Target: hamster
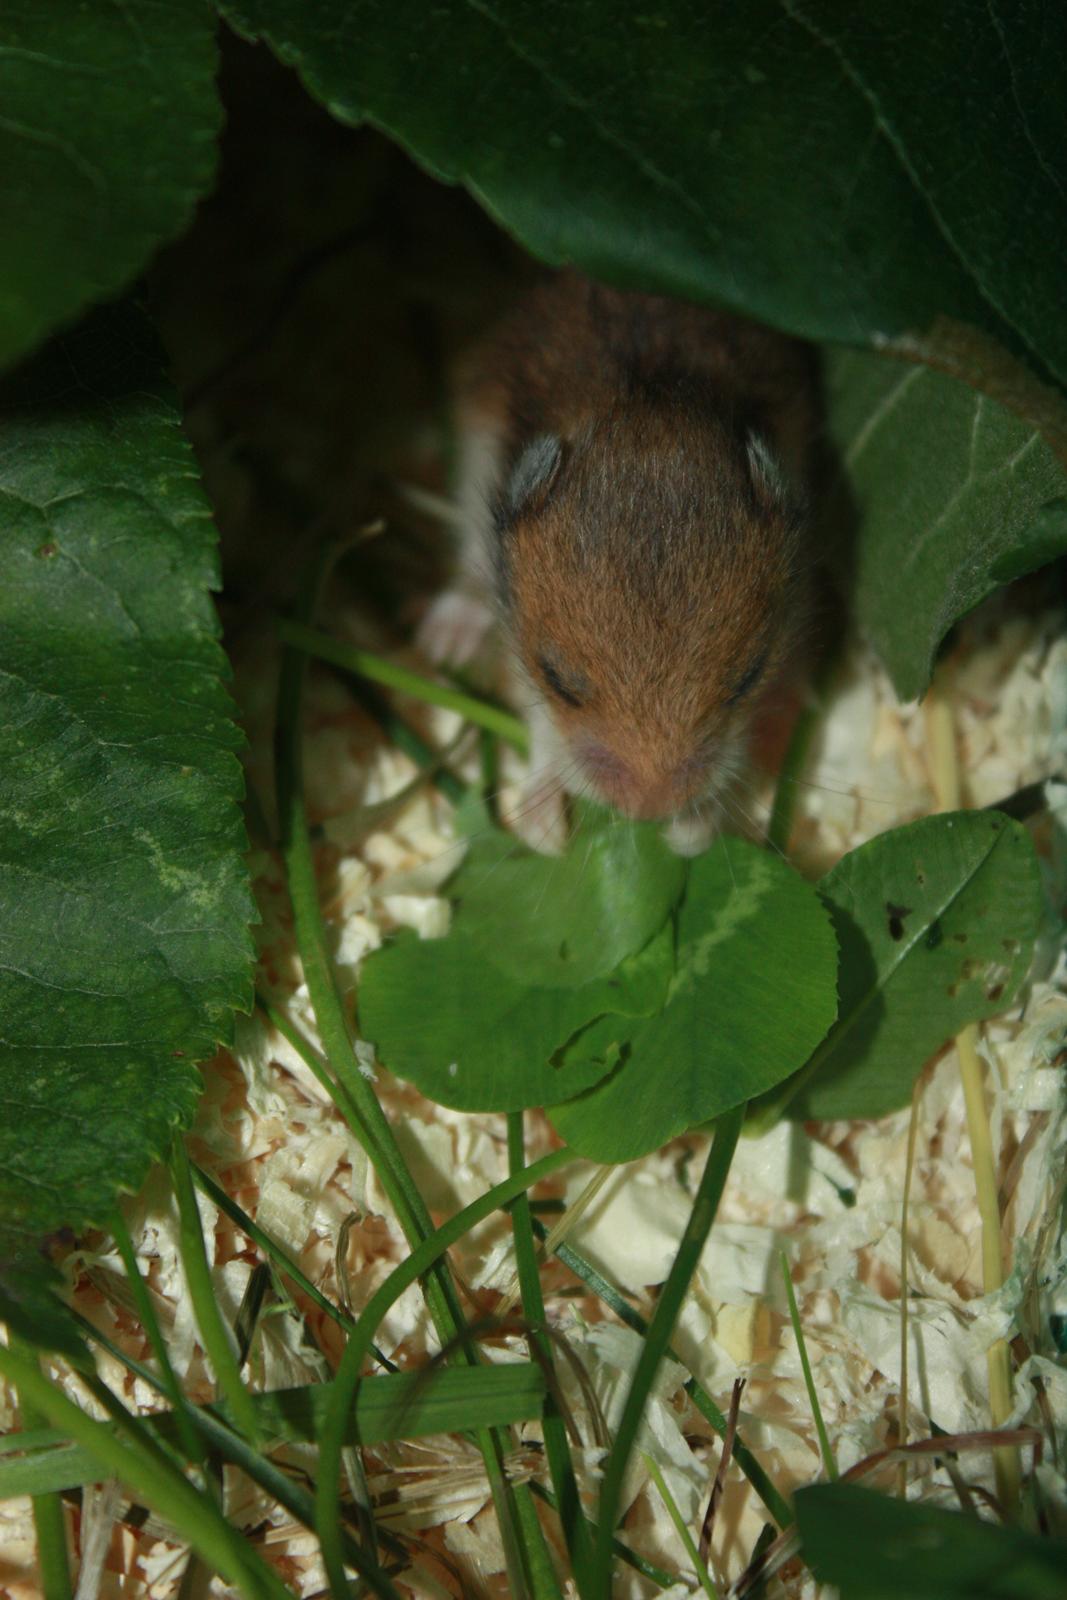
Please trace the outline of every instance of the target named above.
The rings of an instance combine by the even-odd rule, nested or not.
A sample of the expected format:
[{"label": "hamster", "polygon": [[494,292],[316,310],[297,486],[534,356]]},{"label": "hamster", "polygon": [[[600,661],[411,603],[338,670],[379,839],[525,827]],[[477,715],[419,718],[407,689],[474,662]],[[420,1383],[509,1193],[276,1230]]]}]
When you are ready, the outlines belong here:
[{"label": "hamster", "polygon": [[616,291],[567,270],[535,286],[470,360],[460,385],[457,495],[462,538],[457,578],[424,615],[417,640],[431,660],[462,665],[476,654],[499,615],[531,734],[531,769],[515,826],[535,848],[559,851],[566,840],[564,793],[586,794],[635,819],[664,818],[672,847],[689,855],[706,847],[717,828],[730,787],[744,770],[753,709],[794,660],[809,609],[811,573],[804,509],[818,424],[817,382],[810,347],[744,319],[662,298]]}]

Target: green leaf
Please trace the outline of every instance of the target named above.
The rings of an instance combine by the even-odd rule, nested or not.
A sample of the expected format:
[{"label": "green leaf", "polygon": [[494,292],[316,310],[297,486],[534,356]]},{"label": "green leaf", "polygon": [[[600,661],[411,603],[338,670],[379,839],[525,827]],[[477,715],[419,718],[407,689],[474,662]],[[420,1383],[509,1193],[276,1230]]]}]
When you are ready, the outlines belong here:
[{"label": "green leaf", "polygon": [[459,927],[470,947],[497,969],[525,986],[567,987],[583,985],[608,974],[647,943],[662,928],[683,887],[687,864],[667,848],[658,823],[630,824],[598,807],[583,806],[565,859],[536,854],[501,830],[479,833],[447,892],[461,903]]},{"label": "green leaf", "polygon": [[[861,54],[839,8],[761,0],[742,6],[681,0],[620,15],[610,0],[576,6],[517,0],[504,7],[450,0],[428,7],[415,0],[223,0],[222,11],[242,33],[266,39],[335,117],[355,123],[368,120],[395,137],[439,178],[464,184],[509,231],[550,264],[570,262],[624,286],[662,289],[697,301],[716,300],[807,336],[856,342],[924,334],[940,315],[975,325],[1067,377],[1067,361],[1061,363],[1061,264],[1067,251],[1067,217],[1057,185],[1062,111],[1048,107],[1047,66],[1067,53],[1067,13],[1049,7],[1039,25],[976,19],[964,0],[954,0],[934,30],[918,0],[894,8]],[[1007,197],[986,222],[990,193]],[[925,90],[909,104],[905,90],[914,80]]]},{"label": "green leaf", "polygon": [[[369,1446],[383,1441],[462,1431],[481,1426],[507,1426],[541,1416],[545,1398],[545,1376],[537,1365],[524,1362],[467,1369],[438,1368],[430,1372],[401,1373],[369,1377],[360,1384],[346,1440]],[[81,1447],[65,1441],[56,1430],[18,1436],[19,1456],[0,1454],[0,1501],[20,1495],[67,1490],[99,1479],[99,1459]],[[333,1385],[318,1384],[251,1395],[262,1435],[273,1441],[315,1441],[332,1401]],[[180,1434],[172,1413],[164,1412],[142,1420],[146,1431],[180,1446]],[[227,1416],[225,1406],[213,1408]]]},{"label": "green leaf", "polygon": [[826,361],[827,397],[832,435],[841,455],[857,512],[855,610],[882,657],[903,700],[920,695],[928,684],[936,649],[953,623],[998,586],[1067,551],[1067,478],[1052,452],[1032,427],[963,383],[923,367],[858,352],[836,352]]},{"label": "green leaf", "polygon": [[563,1057],[564,1071],[583,1070],[589,1052],[621,1051],[622,1063],[593,1089],[548,1112],[557,1131],[575,1150],[600,1162],[631,1160],[782,1081],[808,1057],[836,1015],[836,948],[829,918],[815,891],[778,858],[744,841],[722,837],[716,847],[692,864],[686,895],[679,914],[676,966],[664,1012],[635,1023],[611,1015],[592,1026]]},{"label": "green leaf", "polygon": [[461,1110],[510,1111],[539,1106],[588,1087],[607,1072],[613,1061],[586,1050],[578,1063],[556,1063],[556,1052],[571,1036],[610,1009],[638,1016],[662,1006],[672,969],[673,931],[667,926],[648,947],[607,977],[579,987],[528,987],[489,966],[481,950],[459,932],[445,939],[421,941],[408,932],[366,961],[359,988],[360,1026],[386,1065],[437,1102]]},{"label": "green leaf", "polygon": [[208,0],[131,0],[87,7],[81,0],[11,0],[0,16],[0,171],[0,366],[31,349],[56,324],[68,320],[89,302],[116,293],[140,271],[158,244],[178,233],[212,180],[221,115],[214,82],[217,69],[216,24]]},{"label": "green leaf", "polygon": [[211,590],[218,583],[214,531],[149,328],[133,313],[107,313],[58,343],[9,384],[0,432],[0,1001],[0,1259],[9,1274],[34,1267],[36,1240],[60,1226],[102,1221],[118,1191],[136,1189],[175,1125],[189,1122],[201,1084],[196,1064],[231,1034],[233,1008],[251,1004],[251,899],[242,858],[241,773]]},{"label": "green leaf", "polygon": [[1061,93],[1050,92],[1049,63],[1062,62],[1067,44],[1065,15],[1061,7],[974,6],[967,0],[941,0],[935,28],[920,0],[868,11],[815,0],[788,0],[787,9],[804,23],[838,62],[842,73],[865,99],[883,136],[944,240],[985,302],[1009,323],[1017,340],[1067,384],[1067,326],[1062,315],[1063,257],[1067,244],[1067,202],[1062,155],[1067,145],[1067,106]]},{"label": "green leaf", "polygon": [[1062,1600],[1067,1590],[1067,1540],[1039,1537],[1020,1528],[998,1525],[929,1505],[901,1501],[852,1484],[811,1485],[798,1491],[795,1504],[804,1557],[820,1582],[835,1585],[843,1600],[898,1600],[903,1594],[915,1600]]},{"label": "green leaf", "polygon": [[929,817],[879,836],[844,857],[820,884],[833,915],[841,950],[839,1021],[815,1057],[813,1079],[791,1104],[789,1114],[800,1119],[877,1117],[907,1103],[916,1074],[935,1051],[965,1025],[1006,1010],[1026,976],[1040,917],[1039,873],[1033,845],[1024,827],[998,813],[960,813]]},{"label": "green leaf", "polygon": [[5,1240],[4,1231],[0,1226],[0,1250],[11,1249],[8,1261],[0,1253],[0,1317],[23,1341],[62,1355],[75,1368],[85,1371],[94,1370],[90,1352],[61,1298],[63,1277],[43,1252],[29,1249],[22,1240]]}]

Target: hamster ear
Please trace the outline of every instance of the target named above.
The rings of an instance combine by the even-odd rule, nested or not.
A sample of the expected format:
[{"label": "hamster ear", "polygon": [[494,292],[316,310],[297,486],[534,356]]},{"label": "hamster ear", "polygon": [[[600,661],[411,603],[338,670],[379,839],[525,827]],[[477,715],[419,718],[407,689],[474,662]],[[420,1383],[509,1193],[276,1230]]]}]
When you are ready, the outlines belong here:
[{"label": "hamster ear", "polygon": [[524,511],[543,503],[557,476],[563,459],[563,447],[559,438],[551,434],[543,434],[535,437],[522,450],[509,475],[504,492],[504,507],[509,520]]},{"label": "hamster ear", "polygon": [[781,506],[788,505],[791,499],[790,489],[784,473],[766,440],[758,432],[750,431],[747,437],[747,458],[752,481],[758,495],[767,502]]}]

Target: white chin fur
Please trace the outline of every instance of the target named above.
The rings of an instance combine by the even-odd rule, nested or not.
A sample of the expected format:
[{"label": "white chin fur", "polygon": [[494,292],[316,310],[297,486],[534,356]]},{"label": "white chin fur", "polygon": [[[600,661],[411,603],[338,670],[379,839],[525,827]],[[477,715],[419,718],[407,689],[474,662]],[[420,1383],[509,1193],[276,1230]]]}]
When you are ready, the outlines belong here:
[{"label": "white chin fur", "polygon": [[663,835],[669,847],[679,856],[692,857],[701,854],[709,847],[729,817],[729,809],[725,802],[743,771],[744,746],[737,738],[725,740],[717,752],[714,779],[701,798],[691,808],[678,813],[664,825]]},{"label": "white chin fur", "polygon": [[717,832],[717,820],[708,816],[699,817],[692,814],[680,814],[671,819],[664,827],[663,835],[670,849],[676,854],[683,857],[693,857],[705,852]]}]

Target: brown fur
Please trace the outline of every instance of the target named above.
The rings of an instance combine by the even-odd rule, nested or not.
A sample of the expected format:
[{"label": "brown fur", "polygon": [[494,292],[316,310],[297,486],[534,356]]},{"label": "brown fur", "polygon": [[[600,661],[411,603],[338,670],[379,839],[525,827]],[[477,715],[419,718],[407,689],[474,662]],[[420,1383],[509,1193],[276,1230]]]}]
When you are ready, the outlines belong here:
[{"label": "brown fur", "polygon": [[[804,624],[808,565],[800,511],[818,419],[811,353],[801,344],[741,319],[659,298],[622,294],[565,272],[535,289],[483,353],[468,392],[471,412],[504,433],[506,479],[530,441],[546,434],[562,442],[558,468],[514,508],[503,495],[496,519],[498,581],[516,651],[593,788],[633,815],[668,815],[718,786],[743,742],[757,692],[781,671]],[[749,452],[752,431],[767,440],[793,486],[787,493]],[[583,703],[574,707],[553,693],[545,660]],[[762,660],[757,686],[738,699],[739,688]]]}]

